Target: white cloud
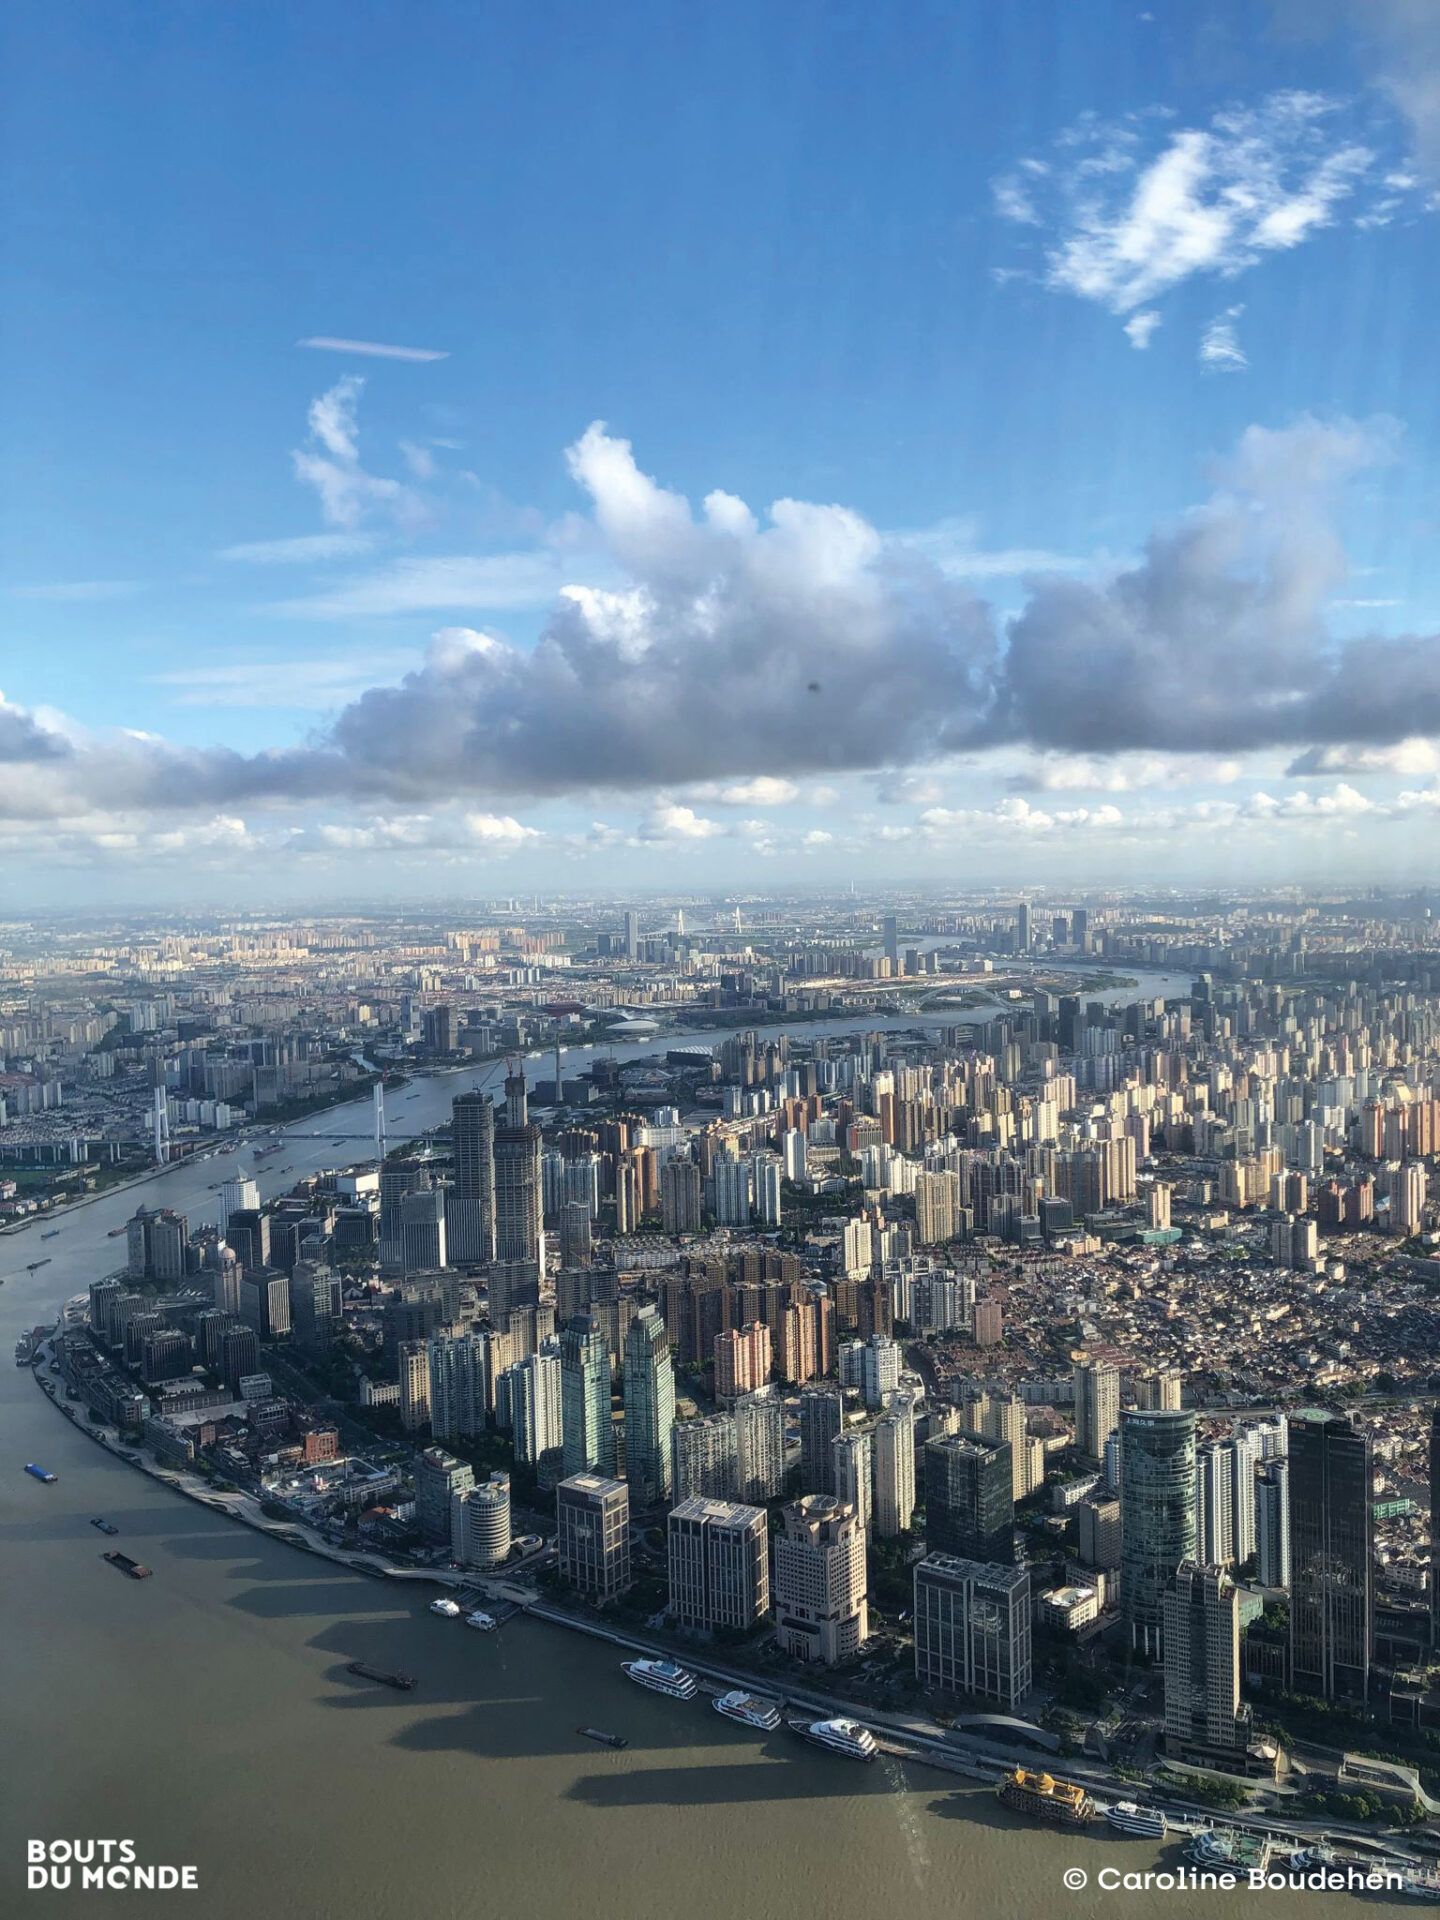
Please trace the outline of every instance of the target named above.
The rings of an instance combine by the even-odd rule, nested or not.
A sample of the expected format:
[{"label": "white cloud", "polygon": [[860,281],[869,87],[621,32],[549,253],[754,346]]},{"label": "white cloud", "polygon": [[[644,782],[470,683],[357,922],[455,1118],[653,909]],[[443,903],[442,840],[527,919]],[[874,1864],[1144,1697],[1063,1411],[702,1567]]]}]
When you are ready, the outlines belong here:
[{"label": "white cloud", "polygon": [[1204,330],[1199,347],[1199,358],[1202,365],[1214,371],[1239,372],[1248,369],[1249,361],[1239,341],[1236,324],[1244,310],[1243,305],[1234,305],[1214,318]]},{"label": "white cloud", "polygon": [[800,796],[800,789],[793,781],[772,775],[758,775],[744,781],[722,785],[707,783],[696,789],[696,797],[735,807],[748,806],[775,807],[793,804]]},{"label": "white cloud", "polygon": [[992,193],[996,210],[1001,217],[1018,225],[1038,225],[1040,217],[1027,184],[1018,175],[1004,175],[992,181]]},{"label": "white cloud", "polygon": [[1366,775],[1440,775],[1440,739],[1416,736],[1383,747],[1344,743],[1313,749],[1293,763],[1289,771],[1295,774],[1345,774],[1355,777]]},{"label": "white cloud", "polygon": [[326,336],[315,336],[299,340],[296,344],[301,348],[333,352],[407,362],[424,363],[439,361],[449,357],[448,351]]},{"label": "white cloud", "polygon": [[1275,92],[1253,106],[1217,112],[1205,126],[1176,127],[1157,114],[1135,115],[1117,124],[1086,117],[1057,137],[1055,162],[1045,172],[1011,172],[997,184],[997,203],[1005,217],[1041,232],[1047,284],[1129,317],[1125,329],[1136,347],[1147,345],[1160,318],[1154,300],[1197,274],[1232,278],[1273,253],[1290,250],[1337,220],[1348,205],[1363,213],[1403,194],[1371,145],[1347,131],[1351,117],[1345,104],[1310,91]]},{"label": "white cloud", "polygon": [[718,822],[700,816],[688,806],[658,800],[639,828],[639,838],[648,841],[688,841],[708,839],[722,834],[724,830]]},{"label": "white cloud", "polygon": [[332,533],[284,538],[236,544],[219,550],[216,557],[228,561],[260,565],[306,564],[356,556],[370,549],[374,544],[373,536],[361,533]]},{"label": "white cloud", "polygon": [[1244,776],[1244,763],[1234,758],[1171,753],[1146,755],[1120,754],[1109,756],[1058,754],[1045,755],[1021,768],[1008,782],[1017,791],[1123,793],[1181,786],[1228,785]]},{"label": "white cloud", "polygon": [[395,480],[369,474],[360,463],[357,410],[364,382],[358,375],[346,375],[311,403],[308,417],[310,444],[291,453],[295,475],[316,490],[326,524],[349,530],[380,508],[404,523],[417,520],[420,506],[415,496]]},{"label": "white cloud", "polygon": [[1110,832],[1125,825],[1125,816],[1109,802],[1096,807],[1047,810],[1035,807],[1021,797],[1011,796],[987,808],[950,809],[934,807],[922,811],[919,823],[929,837],[941,840],[987,832],[1020,837],[1046,836],[1056,833]]}]

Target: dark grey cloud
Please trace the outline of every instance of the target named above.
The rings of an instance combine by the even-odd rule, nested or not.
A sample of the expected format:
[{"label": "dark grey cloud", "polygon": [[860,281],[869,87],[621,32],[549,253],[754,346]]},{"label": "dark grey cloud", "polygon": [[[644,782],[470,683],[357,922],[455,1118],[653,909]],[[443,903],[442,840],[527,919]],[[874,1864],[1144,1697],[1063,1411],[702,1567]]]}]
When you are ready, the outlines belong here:
[{"label": "dark grey cloud", "polygon": [[0,695],[0,763],[25,763],[63,760],[73,752],[69,741],[62,735],[46,727],[30,712],[7,702]]},{"label": "dark grey cloud", "polygon": [[1040,748],[1099,754],[1145,749],[1186,753],[1233,753],[1270,746],[1346,740],[1384,742],[1440,728],[1440,642],[1426,637],[1335,640],[1327,625],[1327,605],[1345,576],[1345,559],[1334,528],[1335,496],[1349,476],[1390,456],[1395,435],[1389,426],[1328,425],[1308,420],[1284,431],[1248,430],[1208,504],[1151,538],[1140,563],[1101,583],[1054,577],[1034,582],[1026,606],[1012,623],[994,720],[997,732]]}]

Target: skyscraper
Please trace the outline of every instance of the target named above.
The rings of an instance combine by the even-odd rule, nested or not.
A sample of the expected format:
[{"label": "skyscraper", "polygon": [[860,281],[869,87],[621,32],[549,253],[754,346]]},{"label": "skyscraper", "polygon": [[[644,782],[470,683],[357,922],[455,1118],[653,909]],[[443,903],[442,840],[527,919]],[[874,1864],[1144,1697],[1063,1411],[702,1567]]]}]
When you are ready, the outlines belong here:
[{"label": "skyscraper", "polygon": [[1012,1566],[986,1564],[935,1552],[918,1563],[914,1572],[914,1651],[916,1680],[923,1687],[954,1695],[972,1695],[1014,1711],[1031,1688],[1031,1595],[1029,1571]]},{"label": "skyscraper", "polygon": [[406,1196],[430,1187],[430,1172],[428,1166],[413,1157],[397,1155],[385,1160],[380,1171],[380,1250],[382,1262],[392,1266],[401,1264],[403,1256],[402,1203]]},{"label": "skyscraper", "polygon": [[609,1345],[599,1319],[586,1315],[563,1330],[560,1337],[563,1467],[567,1478],[586,1473],[611,1474],[614,1466],[614,1442],[611,1418],[611,1369]]},{"label": "skyscraper", "polygon": [[844,1400],[837,1388],[816,1385],[804,1387],[800,1396],[799,1411],[801,1454],[800,1472],[802,1493],[835,1493],[833,1442],[844,1428]]},{"label": "skyscraper", "polygon": [[715,1392],[718,1399],[725,1400],[757,1391],[768,1381],[772,1365],[772,1341],[769,1327],[756,1320],[739,1329],[732,1329],[717,1334],[714,1340]]},{"label": "skyscraper", "polygon": [[1106,1440],[1118,1429],[1120,1414],[1120,1376],[1117,1368],[1101,1363],[1079,1362],[1073,1366],[1077,1451],[1085,1458],[1098,1463],[1104,1460]]},{"label": "skyscraper", "polygon": [[327,1351],[343,1327],[343,1291],[340,1276],[323,1263],[301,1259],[296,1265],[290,1284],[290,1307],[294,1337],[300,1345],[317,1354]]},{"label": "skyscraper", "polygon": [[806,1495],[783,1510],[784,1531],[775,1543],[773,1592],[777,1642],[783,1651],[802,1659],[833,1665],[853,1657],[868,1637],[868,1622],[865,1536],[855,1511],[830,1495]]},{"label": "skyscraper", "polygon": [[677,1157],[666,1162],[661,1171],[661,1207],[663,1232],[670,1236],[698,1232],[702,1224],[702,1181],[699,1167],[690,1159]]},{"label": "skyscraper", "polygon": [[1017,951],[1021,953],[1029,953],[1033,947],[1032,910],[1028,902],[1021,902],[1017,909],[1017,921],[1016,944]]},{"label": "skyscraper", "polygon": [[711,1499],[734,1500],[738,1480],[736,1419],[732,1415],[717,1414],[708,1417],[677,1421],[672,1430],[672,1495],[677,1503],[697,1496]]},{"label": "skyscraper", "polygon": [[872,1439],[869,1433],[858,1430],[838,1435],[832,1444],[836,1495],[841,1501],[853,1507],[868,1539],[872,1524]]},{"label": "skyscraper", "polygon": [[523,1066],[506,1078],[506,1124],[495,1127],[493,1138],[494,1176],[495,1260],[524,1263],[543,1276],[543,1191],[541,1171],[542,1135],[539,1127],[529,1122]]},{"label": "skyscraper", "polygon": [[769,1609],[769,1546],[766,1516],[762,1508],[695,1496],[672,1508],[667,1521],[667,1550],[670,1611],[681,1626],[709,1630],[748,1631]]},{"label": "skyscraper", "polygon": [[431,1542],[448,1541],[452,1538],[452,1499],[474,1486],[474,1468],[440,1447],[432,1447],[424,1450],[414,1462],[416,1524],[423,1537]]},{"label": "skyscraper", "polygon": [[966,1433],[930,1439],[925,1446],[926,1542],[928,1551],[952,1555],[960,1559],[1007,1565],[1014,1561],[1014,1508],[1012,1468],[1008,1444]]},{"label": "skyscraper", "polygon": [[232,1212],[242,1211],[258,1213],[261,1205],[258,1185],[252,1178],[241,1176],[222,1183],[219,1192],[218,1224],[221,1238],[226,1238],[229,1218]]},{"label": "skyscraper", "polygon": [[671,1435],[675,1422],[674,1376],[667,1331],[657,1306],[648,1303],[635,1315],[626,1334],[623,1373],[626,1477],[638,1506],[648,1507],[669,1499],[671,1487]]},{"label": "skyscraper", "polygon": [[1373,1544],[1371,1443],[1368,1436],[1342,1416],[1317,1413],[1289,1417],[1289,1491],[1292,1576],[1290,1612],[1291,1684],[1294,1691],[1329,1699],[1342,1698],[1363,1701],[1367,1698],[1373,1629]]},{"label": "skyscraper", "polygon": [[784,1413],[782,1404],[772,1392],[760,1390],[738,1399],[735,1405],[737,1488],[740,1500],[753,1504],[759,1504],[781,1496],[785,1485]]},{"label": "skyscraper", "polygon": [[1197,1560],[1203,1565],[1229,1565],[1236,1560],[1233,1498],[1234,1482],[1230,1449],[1224,1442],[1212,1441],[1197,1447],[1196,1496]]},{"label": "skyscraper", "polygon": [[883,951],[885,959],[888,961],[891,975],[898,975],[900,968],[898,938],[898,920],[894,914],[884,916],[882,926]]},{"label": "skyscraper", "polygon": [[558,1342],[548,1340],[540,1350],[508,1368],[512,1433],[516,1461],[537,1467],[545,1485],[547,1473],[554,1475],[563,1460],[562,1367]]},{"label": "skyscraper", "polygon": [[908,1396],[896,1396],[888,1410],[875,1423],[873,1442],[874,1535],[878,1538],[891,1538],[909,1529],[913,1518],[915,1490],[915,1455],[913,1406]]},{"label": "skyscraper", "polygon": [[434,1187],[405,1194],[400,1203],[401,1263],[406,1272],[442,1269],[447,1265],[447,1248],[445,1190]]},{"label": "skyscraper", "polygon": [[1163,1597],[1165,1743],[1167,1757],[1243,1772],[1250,1735],[1250,1712],[1240,1701],[1240,1639],[1238,1589],[1224,1568],[1182,1561]]},{"label": "skyscraper", "polygon": [[452,1441],[469,1438],[484,1432],[494,1400],[494,1383],[489,1379],[488,1363],[490,1356],[488,1342],[473,1333],[432,1336],[428,1343],[430,1418],[432,1434],[436,1440]]},{"label": "skyscraper", "polygon": [[450,1242],[450,1257],[458,1264],[487,1264],[495,1258],[494,1145],[494,1106],[489,1096],[473,1090],[457,1096],[452,1103],[453,1186],[447,1202],[447,1226]]},{"label": "skyscraper", "polygon": [[615,1599],[631,1585],[629,1492],[626,1483],[591,1473],[583,1473],[563,1478],[557,1489],[557,1552],[561,1577],[577,1590],[601,1602]]},{"label": "skyscraper", "polygon": [[1181,1562],[1195,1558],[1197,1536],[1195,1414],[1186,1409],[1123,1412],[1120,1424],[1122,1473],[1121,1504],[1121,1606],[1133,1647],[1158,1658],[1162,1650],[1164,1596]]},{"label": "skyscraper", "polygon": [[428,1341],[402,1341],[398,1347],[399,1415],[402,1427],[407,1432],[414,1432],[428,1424],[430,1416]]},{"label": "skyscraper", "polygon": [[1287,1459],[1279,1458],[1268,1462],[1258,1473],[1255,1489],[1257,1579],[1262,1586],[1289,1590],[1292,1576],[1289,1523],[1289,1468]]}]

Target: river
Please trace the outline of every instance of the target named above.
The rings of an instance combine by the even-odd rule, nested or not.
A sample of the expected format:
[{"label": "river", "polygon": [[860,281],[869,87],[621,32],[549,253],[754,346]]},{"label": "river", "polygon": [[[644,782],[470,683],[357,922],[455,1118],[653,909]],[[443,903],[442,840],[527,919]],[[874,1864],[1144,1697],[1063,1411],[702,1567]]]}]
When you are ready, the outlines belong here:
[{"label": "river", "polygon": [[[681,1704],[636,1690],[619,1673],[614,1649],[524,1618],[487,1637],[428,1615],[425,1595],[352,1575],[225,1520],[123,1465],[62,1418],[8,1354],[17,1336],[118,1261],[123,1243],[106,1237],[142,1199],[203,1216],[214,1203],[208,1185],[251,1158],[243,1152],[169,1170],[154,1182],[68,1213],[57,1236],[41,1243],[38,1229],[0,1237],[0,1540],[0,1683],[6,1756],[0,1803],[0,1884],[8,1910],[60,1915],[151,1911],[159,1893],[25,1891],[25,1841],[130,1837],[141,1860],[198,1867],[200,1894],[163,1897],[215,1920],[504,1915],[526,1920],[574,1909],[591,1920],[951,1913],[1161,1911],[1256,1913],[1250,1894],[1101,1892],[1099,1869],[1175,1867],[1179,1852],[1097,1833],[1076,1839],[1015,1822],[985,1790],[932,1770],[883,1761],[868,1769],[721,1721],[703,1701]],[[265,1192],[340,1157],[329,1136],[366,1129],[368,1100],[305,1122],[258,1169]],[[441,1119],[462,1076],[418,1082],[419,1098],[391,1097],[391,1139]],[[107,1515],[121,1530],[116,1544],[153,1567],[154,1579],[132,1583],[104,1563],[92,1515]],[[410,1696],[359,1683],[344,1668],[356,1656],[419,1676]],[[1262,1894],[1275,1919],[1339,1909],[1348,1894]],[[612,1753],[575,1737],[577,1722],[623,1731],[630,1748]],[[1060,1874],[1075,1865],[1091,1875],[1084,1892],[1065,1891]],[[30,1459],[59,1474],[47,1487],[20,1471]],[[665,1040],[616,1049],[641,1058]]]}]

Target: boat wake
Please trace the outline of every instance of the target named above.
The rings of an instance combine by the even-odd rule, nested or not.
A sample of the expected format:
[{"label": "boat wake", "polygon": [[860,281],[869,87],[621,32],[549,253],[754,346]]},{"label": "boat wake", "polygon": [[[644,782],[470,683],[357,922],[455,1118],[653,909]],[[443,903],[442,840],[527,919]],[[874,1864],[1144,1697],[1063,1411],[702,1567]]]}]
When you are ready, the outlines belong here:
[{"label": "boat wake", "polygon": [[881,1754],[881,1762],[906,1849],[912,1878],[917,1888],[923,1891],[927,1882],[931,1862],[913,1792],[906,1780],[903,1768],[898,1760],[889,1754]]}]

